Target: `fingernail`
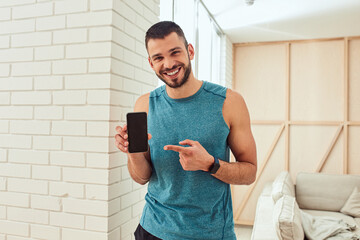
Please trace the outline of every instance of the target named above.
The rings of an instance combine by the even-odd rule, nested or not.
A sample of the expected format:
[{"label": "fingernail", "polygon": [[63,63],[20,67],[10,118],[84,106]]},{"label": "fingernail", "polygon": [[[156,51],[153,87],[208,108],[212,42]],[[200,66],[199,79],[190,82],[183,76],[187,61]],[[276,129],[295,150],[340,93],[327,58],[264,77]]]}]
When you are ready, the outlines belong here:
[{"label": "fingernail", "polygon": [[164,149],[165,150],[167,150],[169,148],[165,146]]},{"label": "fingernail", "polygon": [[126,138],[127,140],[128,136],[127,133],[126,135],[125,133],[124,138]]}]

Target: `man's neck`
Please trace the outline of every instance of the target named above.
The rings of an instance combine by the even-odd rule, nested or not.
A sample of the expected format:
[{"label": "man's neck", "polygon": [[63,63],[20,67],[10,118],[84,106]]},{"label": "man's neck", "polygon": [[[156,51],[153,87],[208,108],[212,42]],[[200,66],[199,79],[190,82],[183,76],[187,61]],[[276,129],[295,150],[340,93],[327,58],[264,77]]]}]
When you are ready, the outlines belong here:
[{"label": "man's neck", "polygon": [[189,97],[195,94],[201,87],[203,83],[192,75],[192,77],[190,74],[189,78],[185,84],[184,84],[180,87],[176,88],[172,88],[166,85],[166,90],[169,97],[175,99],[179,99]]}]

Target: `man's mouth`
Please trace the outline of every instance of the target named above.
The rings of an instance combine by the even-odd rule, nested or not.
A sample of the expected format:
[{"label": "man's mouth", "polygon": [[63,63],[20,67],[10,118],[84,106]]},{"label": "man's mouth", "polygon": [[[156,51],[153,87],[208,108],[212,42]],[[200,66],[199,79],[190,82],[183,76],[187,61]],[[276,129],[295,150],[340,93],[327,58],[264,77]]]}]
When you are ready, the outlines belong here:
[{"label": "man's mouth", "polygon": [[179,72],[181,67],[176,68],[175,70],[164,72],[165,75],[172,77],[176,76]]}]

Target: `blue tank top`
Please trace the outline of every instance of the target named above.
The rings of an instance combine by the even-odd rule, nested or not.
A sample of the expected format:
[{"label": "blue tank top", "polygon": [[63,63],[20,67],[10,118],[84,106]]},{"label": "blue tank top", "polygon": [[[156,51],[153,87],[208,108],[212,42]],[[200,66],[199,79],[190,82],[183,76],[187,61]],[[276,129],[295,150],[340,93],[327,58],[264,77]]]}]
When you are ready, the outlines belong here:
[{"label": "blue tank top", "polygon": [[166,145],[179,145],[180,141],[187,139],[197,141],[213,156],[229,163],[229,147],[227,143],[229,128],[224,120],[222,112],[224,101],[226,97],[226,88],[209,82],[203,81],[201,88],[192,96],[180,99],[173,99],[168,96],[164,85],[151,92],[149,97],[148,132],[153,136],[149,142],[153,172],[148,184],[148,191],[145,197],[146,202],[140,222],[141,226],[150,233],[159,238],[166,240],[184,240],[188,239],[217,240],[235,240],[232,204],[230,185],[219,180],[206,171],[184,171],[179,161],[179,153],[172,151],[166,151],[162,148]]}]

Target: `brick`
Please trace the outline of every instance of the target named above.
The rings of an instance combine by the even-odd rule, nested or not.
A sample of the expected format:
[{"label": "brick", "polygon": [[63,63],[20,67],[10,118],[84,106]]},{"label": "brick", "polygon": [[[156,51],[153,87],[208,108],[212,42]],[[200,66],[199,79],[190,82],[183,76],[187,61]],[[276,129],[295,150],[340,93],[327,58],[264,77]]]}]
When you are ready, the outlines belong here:
[{"label": "brick", "polygon": [[141,28],[137,27],[137,25],[132,23],[128,21],[125,21],[124,29],[127,34],[136,39],[143,42],[145,38],[145,33]]},{"label": "brick", "polygon": [[51,92],[47,92],[41,91],[42,92],[36,91],[32,92],[13,92],[11,98],[11,103],[14,105],[43,105],[50,104],[51,102]]},{"label": "brick", "polygon": [[50,134],[50,122],[48,121],[33,121],[25,120],[27,121],[21,120],[14,120],[10,122],[10,131],[11,133],[20,134]]},{"label": "brick", "polygon": [[142,60],[143,70],[145,66],[146,68],[147,69],[153,71],[150,67],[150,65],[148,61],[148,54],[144,43],[142,42],[136,41],[135,52],[139,55],[143,57]]},{"label": "brick", "polygon": [[124,78],[123,81],[123,89],[126,89],[127,92],[134,93],[138,95],[142,94],[141,93],[142,83],[135,81],[131,79],[128,79]]},{"label": "brick", "polygon": [[0,64],[0,77],[8,77],[10,72],[10,64]]},{"label": "brick", "polygon": [[29,5],[14,7],[12,9],[12,18],[15,19],[31,18],[52,15],[53,10],[53,6],[52,2],[48,2],[50,3],[40,3]]},{"label": "brick", "polygon": [[123,46],[128,49],[134,51],[135,49],[135,39],[130,36],[124,32],[114,28],[113,31],[113,41],[121,46]]},{"label": "brick", "polygon": [[74,168],[64,167],[63,170],[63,181],[79,183],[83,183],[90,184],[90,183],[97,184],[108,184],[108,181],[109,171],[105,169],[99,169],[79,168]]},{"label": "brick", "polygon": [[33,112],[32,107],[11,106],[9,107],[5,106],[3,107],[0,106],[0,119],[31,119],[33,115],[32,114]]},{"label": "brick", "polygon": [[21,61],[29,61],[33,60],[33,49],[31,48],[22,48],[20,49],[10,49],[0,50],[0,62],[9,62],[9,63]]},{"label": "brick", "polygon": [[[112,39],[112,27],[110,26],[106,26],[104,27],[100,27],[90,28],[89,31],[89,39],[91,42],[102,41],[108,41]],[[97,1],[97,0],[95,2],[101,3],[104,1]]]},{"label": "brick", "polygon": [[145,32],[150,28],[153,23],[154,22],[150,22],[147,18],[146,20],[142,15],[138,15],[137,13],[136,18],[135,24]]},{"label": "brick", "polygon": [[110,58],[97,58],[95,59],[90,59],[89,62],[89,73],[107,73],[111,71],[111,63],[112,59]]},{"label": "brick", "polygon": [[61,211],[62,206],[61,202],[61,198],[57,197],[53,197],[37,195],[32,195],[31,198],[31,208],[36,209],[48,210],[57,211]]},{"label": "brick", "polygon": [[38,76],[34,77],[34,89],[37,90],[55,90],[62,89],[63,87],[63,77],[61,76],[41,76],[37,77]]},{"label": "brick", "polygon": [[0,232],[6,234],[11,234],[23,236],[28,236],[29,234],[29,229],[28,224],[4,220],[0,220]]},{"label": "brick", "polygon": [[109,136],[109,123],[107,122],[88,122],[87,124],[86,131],[86,135],[89,136],[102,136],[106,137]]},{"label": "brick", "polygon": [[53,74],[71,74],[82,73],[86,73],[87,69],[87,64],[86,60],[62,60],[58,61],[54,61],[53,64]]},{"label": "brick", "polygon": [[10,92],[0,92],[0,105],[9,105],[10,103]]},{"label": "brick", "polygon": [[117,91],[111,91],[111,99],[110,103],[112,104],[116,104],[125,107],[133,107],[135,104],[135,100],[133,95],[131,94],[126,93]]},{"label": "brick", "polygon": [[31,237],[42,239],[53,240],[60,240],[60,228],[57,227],[40,225],[31,224]]},{"label": "brick", "polygon": [[3,134],[5,135],[0,135],[0,147],[11,148],[15,148],[30,149],[31,147],[31,136],[19,135],[13,135]]},{"label": "brick", "polygon": [[35,3],[37,1],[35,0],[13,0],[11,1],[1,1],[0,3],[0,7],[4,7],[13,6],[27,4],[31,3]]},{"label": "brick", "polygon": [[121,209],[124,209],[129,207],[133,205],[139,201],[140,199],[139,191],[134,191],[132,192],[127,194],[121,197]]},{"label": "brick", "polygon": [[11,16],[10,14],[11,12],[11,8],[0,8],[0,21],[9,20]]},{"label": "brick", "polygon": [[141,216],[141,215],[143,211],[143,209],[145,205],[145,201],[143,200],[137,203],[132,206],[132,216]]},{"label": "brick", "polygon": [[111,56],[119,60],[122,60],[124,57],[124,48],[118,44],[116,43],[112,43],[112,51]]},{"label": "brick", "polygon": [[135,75],[138,70],[135,71],[135,67],[129,64],[119,61],[115,59],[113,59],[112,63],[111,61],[111,66],[112,72],[120,75],[121,76],[129,78],[134,78]]},{"label": "brick", "polygon": [[6,207],[4,206],[0,206],[0,219],[6,219]]},{"label": "brick", "polygon": [[151,22],[158,22],[159,20],[159,16],[158,16],[152,11],[146,8],[144,8],[143,15],[141,16],[145,16],[143,17],[147,19]]},{"label": "brick", "polygon": [[7,163],[0,163],[0,176],[14,177],[29,178],[30,178],[31,172],[31,170],[30,165],[17,164]]},{"label": "brick", "polygon": [[108,152],[109,148],[108,138],[92,137],[63,137],[63,148],[64,150],[75,151],[96,152]]},{"label": "brick", "polygon": [[107,201],[88,200],[72,199],[65,198],[64,200],[63,198],[63,211],[67,213],[74,213],[87,215],[102,216],[108,216],[108,206]]},{"label": "brick", "polygon": [[24,63],[16,63],[12,64],[12,76],[27,76],[46,75],[50,75],[51,71],[51,63],[49,62],[28,62]]},{"label": "brick", "polygon": [[86,156],[86,166],[90,168],[101,168],[106,169],[110,168],[109,161],[109,154],[105,153],[87,153]]},{"label": "brick", "polygon": [[84,58],[101,57],[110,56],[111,54],[111,43],[109,42],[103,42],[99,43],[95,43],[79,44],[75,44],[66,46],[66,58]]},{"label": "brick", "polygon": [[33,165],[32,168],[32,178],[35,179],[54,180],[61,180],[61,169],[60,167],[52,166],[39,166]]},{"label": "brick", "polygon": [[123,61],[135,66],[141,66],[143,61],[143,57],[140,55],[126,49],[124,49],[124,56]]},{"label": "brick", "polygon": [[108,90],[88,90],[87,99],[87,103],[90,104],[109,104],[110,100],[110,91]]},{"label": "brick", "polygon": [[63,119],[63,108],[60,106],[35,106],[34,109],[35,119],[39,119],[50,120],[48,119],[54,120],[59,119]]},{"label": "brick", "polygon": [[48,192],[48,182],[40,180],[24,179],[15,179],[9,178],[8,181],[8,190],[10,191],[27,193],[36,194],[47,194]]},{"label": "brick", "polygon": [[123,87],[123,79],[125,79],[121,77],[114,74],[111,74],[111,84],[110,88],[113,90],[124,90]]},{"label": "brick", "polygon": [[108,240],[107,235],[107,233],[94,232],[81,230],[69,229],[64,228],[62,231],[62,240],[72,240],[77,239],[96,240]]},{"label": "brick", "polygon": [[86,121],[93,120],[105,120],[105,121],[109,120],[109,114],[110,110],[108,106],[81,106],[77,107],[77,106],[72,107],[68,107],[64,106],[65,114],[65,119],[70,120],[88,120]]},{"label": "brick", "polygon": [[142,3],[137,0],[124,0],[125,3],[138,13],[138,14],[143,15],[144,9],[144,5]]},{"label": "brick", "polygon": [[[116,240],[121,239],[120,230],[120,228],[118,228],[112,231],[108,234],[108,240]],[[126,240],[132,240],[131,235],[129,239],[123,239]]]},{"label": "brick", "polygon": [[42,149],[51,150],[60,150],[61,148],[62,143],[61,142],[61,137],[53,136],[34,136],[33,139],[33,149],[42,150]]},{"label": "brick", "polygon": [[63,59],[64,57],[64,46],[51,46],[47,47],[41,47],[35,48],[35,60],[50,60]]},{"label": "brick", "polygon": [[125,209],[121,211],[120,211],[114,215],[109,217],[109,229],[110,231],[117,227],[118,227],[123,224],[130,220],[131,220],[131,208],[127,208],[129,209]]},{"label": "brick", "polygon": [[138,70],[136,71],[135,72],[135,80],[139,81],[140,82],[149,84],[151,79],[155,79],[154,78],[155,75],[152,73],[150,73],[144,70]]},{"label": "brick", "polygon": [[128,179],[128,180],[121,181],[119,184],[119,196],[121,196],[132,191],[132,179]]},{"label": "brick", "polygon": [[34,46],[49,45],[51,44],[51,32],[35,32],[33,33],[19,34],[11,36],[11,46],[14,47]]},{"label": "brick", "polygon": [[96,12],[92,12],[76,14],[68,15],[67,18],[67,26],[68,28],[77,27],[86,27],[104,25],[111,25],[112,23],[112,11],[108,11]]},{"label": "brick", "polygon": [[104,0],[100,1],[96,0],[90,0],[90,9],[91,11],[98,10],[105,10],[109,9],[111,10],[113,6],[113,0]]},{"label": "brick", "polygon": [[119,168],[113,168],[115,169],[110,169],[109,178],[109,184],[116,183],[114,182],[119,182],[121,178],[121,169]]},{"label": "brick", "polygon": [[8,36],[0,36],[0,49],[5,48],[9,48],[10,46],[10,37]]},{"label": "brick", "polygon": [[121,166],[121,180],[123,180],[130,179],[131,177],[127,166],[123,166],[122,168]]},{"label": "brick", "polygon": [[50,182],[50,195],[55,196],[64,197],[83,198],[84,196],[84,188],[83,184],[70,183],[58,182]]},{"label": "brick", "polygon": [[114,7],[113,7],[116,12],[117,12],[123,17],[127,19],[132,22],[135,22],[136,14],[137,13],[126,4],[122,1],[114,1]]},{"label": "brick", "polygon": [[125,223],[121,226],[121,236],[122,238],[126,236],[127,235],[131,234],[132,235],[135,231],[137,227],[138,223],[139,225],[139,220],[137,218],[133,218],[133,219]]},{"label": "brick", "polygon": [[[50,212],[50,225],[55,226],[83,229],[85,224],[85,217],[81,215],[75,214],[62,213]],[[78,238],[73,238],[76,239]]]},{"label": "brick", "polygon": [[49,162],[49,153],[46,151],[25,150],[11,149],[9,149],[9,154],[8,158],[9,162],[16,163],[36,164],[48,164]]},{"label": "brick", "polygon": [[69,43],[71,44],[85,42],[87,41],[87,29],[69,29],[67,30],[54,31],[53,34],[53,43],[56,44],[60,44]]},{"label": "brick", "polygon": [[27,20],[16,20],[12,21],[0,22],[0,34],[12,34],[16,33],[33,32],[35,29],[35,19],[31,19]]},{"label": "brick", "polygon": [[7,212],[7,218],[10,220],[22,222],[36,223],[43,224],[48,224],[49,220],[48,213],[47,211],[37,210],[24,208],[8,207]]},{"label": "brick", "polygon": [[124,109],[120,107],[111,107],[110,120],[112,120],[117,121],[122,120],[126,121],[126,116],[123,120],[122,118],[122,114],[124,111]]},{"label": "brick", "polygon": [[65,89],[84,89],[84,86],[86,86],[86,89],[106,89],[110,88],[110,81],[111,75],[109,74],[84,74],[82,75],[77,75],[65,76]]},{"label": "brick", "polygon": [[[9,133],[9,125],[10,121],[6,120],[0,120],[0,133]],[[1,156],[1,153],[0,155]],[[1,160],[1,157],[0,158]]]},{"label": "brick", "polygon": [[1,192],[0,190],[0,204],[3,205],[12,206],[25,207],[29,207],[29,196],[28,194],[9,192]]},{"label": "brick", "polygon": [[[6,191],[7,189],[7,178],[5,177],[0,177],[0,190],[2,191]],[[1,206],[0,209],[0,219],[2,218],[1,215]]]},{"label": "brick", "polygon": [[77,90],[77,91],[72,90],[74,91],[66,90],[68,91],[59,91],[53,92],[53,104],[60,105],[69,105],[82,104],[86,104],[86,91]]},{"label": "brick", "polygon": [[113,16],[111,17],[113,17],[112,21],[114,26],[120,30],[124,30],[125,18],[119,14],[119,13],[115,11],[114,13],[113,11]]},{"label": "brick", "polygon": [[119,212],[120,210],[120,200],[121,199],[117,198],[115,199],[114,199],[108,202],[108,208],[109,216],[113,215],[114,214]]},{"label": "brick", "polygon": [[109,200],[108,195],[109,187],[106,185],[92,185],[88,184],[87,186],[86,184],[86,198],[90,200]]},{"label": "brick", "polygon": [[54,135],[59,135],[64,136],[68,135],[69,136],[85,136],[86,134],[86,124],[85,122],[71,121],[54,121],[52,122],[52,126],[51,133]]},{"label": "brick", "polygon": [[50,152],[50,162],[52,165],[63,166],[68,166],[81,167],[85,166],[85,153],[69,152],[51,151],[53,152]]},{"label": "brick", "polygon": [[80,0],[74,1],[70,0],[66,0],[64,1],[56,1],[55,4],[55,13],[56,15],[61,14],[75,13],[80,12],[84,12],[88,10],[88,1],[86,0]]},{"label": "brick", "polygon": [[32,90],[32,78],[30,77],[8,77],[10,78],[0,79],[0,90],[4,90],[8,91],[15,90]]},{"label": "brick", "polygon": [[66,16],[50,16],[52,17],[48,17],[36,18],[36,29],[37,31],[46,30],[52,30],[61,29],[65,28],[66,18]]},{"label": "brick", "polygon": [[107,232],[108,230],[108,218],[104,217],[86,216],[86,222],[85,229],[95,231]]}]

